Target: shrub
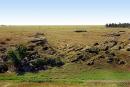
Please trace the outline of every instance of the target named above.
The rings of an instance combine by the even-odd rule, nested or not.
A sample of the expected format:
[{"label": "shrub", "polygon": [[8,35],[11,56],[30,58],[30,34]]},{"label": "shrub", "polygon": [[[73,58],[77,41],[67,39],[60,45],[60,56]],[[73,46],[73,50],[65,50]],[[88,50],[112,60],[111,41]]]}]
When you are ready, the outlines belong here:
[{"label": "shrub", "polygon": [[0,73],[3,73],[8,71],[8,69],[7,65],[3,64],[0,64]]},{"label": "shrub", "polygon": [[27,48],[23,45],[17,45],[16,48],[16,50],[15,50],[18,54],[20,59],[26,58],[25,57],[27,54]]},{"label": "shrub", "polygon": [[81,32],[88,32],[85,30],[75,30],[74,32],[80,33]]},{"label": "shrub", "polygon": [[60,58],[50,58],[46,60],[47,65],[54,67],[55,66],[59,67],[63,65],[64,65],[64,61],[63,63]]},{"label": "shrub", "polygon": [[21,61],[26,55],[27,51],[26,53],[26,47],[23,45],[17,45],[15,49],[13,50],[9,50],[7,54],[8,54],[8,56],[12,61],[13,62],[17,72],[18,72],[21,71],[19,72],[23,71],[21,65],[22,67]]}]

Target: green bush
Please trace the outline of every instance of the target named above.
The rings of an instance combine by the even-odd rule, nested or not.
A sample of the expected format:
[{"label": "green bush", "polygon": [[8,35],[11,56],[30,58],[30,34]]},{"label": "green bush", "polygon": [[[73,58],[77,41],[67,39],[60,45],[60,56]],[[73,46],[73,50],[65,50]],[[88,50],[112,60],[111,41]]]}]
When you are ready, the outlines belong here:
[{"label": "green bush", "polygon": [[65,64],[64,63],[60,58],[50,58],[46,60],[47,65],[54,67],[56,66],[59,67]]},{"label": "green bush", "polygon": [[9,50],[7,54],[8,54],[8,56],[12,61],[15,67],[17,72],[22,71],[22,69],[21,64],[22,66],[21,61],[24,57],[25,58],[27,51],[26,52],[26,47],[23,45],[17,45],[15,49]]}]

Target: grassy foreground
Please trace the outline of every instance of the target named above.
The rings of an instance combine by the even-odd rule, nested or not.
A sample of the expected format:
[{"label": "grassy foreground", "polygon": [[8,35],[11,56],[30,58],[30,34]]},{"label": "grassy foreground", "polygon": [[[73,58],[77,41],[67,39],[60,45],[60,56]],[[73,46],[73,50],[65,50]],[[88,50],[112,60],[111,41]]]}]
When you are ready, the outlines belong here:
[{"label": "grassy foreground", "polygon": [[[0,74],[0,80],[2,81],[6,80],[4,81],[10,81],[27,82],[51,82],[60,83],[58,82],[63,83],[86,83],[88,81],[94,81],[103,80],[108,81],[106,80],[110,81],[108,80],[115,81],[129,81],[130,79],[130,72],[126,71],[113,70],[105,69],[95,69],[91,67],[92,68],[86,69],[86,67],[75,64],[74,65],[70,64],[72,65],[67,65],[63,67],[65,68],[55,68],[50,70],[38,72],[39,73],[26,73],[22,75],[19,75],[19,76],[14,73],[12,73]],[[73,68],[73,71],[70,70]]]}]

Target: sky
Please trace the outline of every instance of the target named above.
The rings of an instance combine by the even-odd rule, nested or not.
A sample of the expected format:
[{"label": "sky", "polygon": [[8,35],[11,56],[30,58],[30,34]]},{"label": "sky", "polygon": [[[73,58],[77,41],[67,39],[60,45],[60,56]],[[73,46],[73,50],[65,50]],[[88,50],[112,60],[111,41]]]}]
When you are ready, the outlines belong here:
[{"label": "sky", "polygon": [[130,0],[0,0],[0,25],[102,25],[108,23],[109,23],[130,22]]}]

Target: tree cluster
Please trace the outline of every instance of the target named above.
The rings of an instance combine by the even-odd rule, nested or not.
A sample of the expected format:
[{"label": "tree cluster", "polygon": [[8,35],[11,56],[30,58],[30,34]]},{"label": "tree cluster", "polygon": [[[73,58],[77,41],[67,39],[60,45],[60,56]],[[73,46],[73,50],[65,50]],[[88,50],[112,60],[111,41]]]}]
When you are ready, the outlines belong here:
[{"label": "tree cluster", "polygon": [[106,27],[109,28],[129,28],[130,27],[130,23],[109,23],[111,24],[106,24]]}]

